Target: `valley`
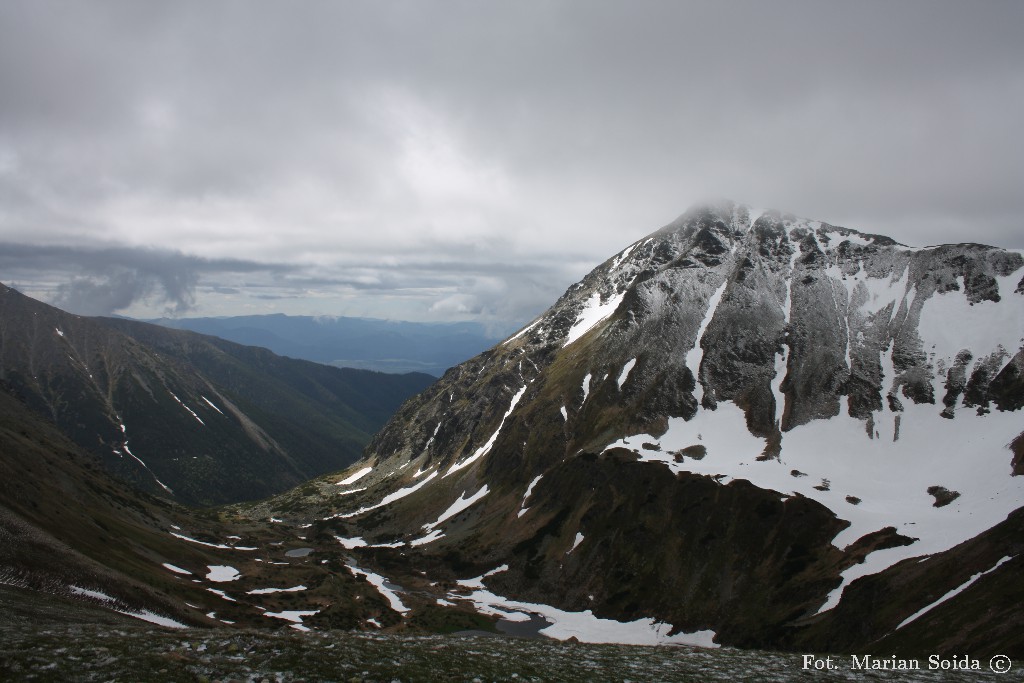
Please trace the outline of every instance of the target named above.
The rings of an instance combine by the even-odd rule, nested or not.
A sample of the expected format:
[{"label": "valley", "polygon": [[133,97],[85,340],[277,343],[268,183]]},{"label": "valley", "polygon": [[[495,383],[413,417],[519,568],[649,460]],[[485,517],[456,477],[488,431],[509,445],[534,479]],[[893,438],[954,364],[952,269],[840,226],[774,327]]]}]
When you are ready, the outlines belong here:
[{"label": "valley", "polygon": [[[790,680],[806,653],[1024,657],[1021,572],[1024,567],[1024,381],[1024,255],[973,243],[916,249],[879,236],[724,201],[698,207],[606,260],[519,333],[433,378],[344,371],[201,335],[126,320],[79,318],[2,290],[3,421],[0,425],[0,577],[8,631],[38,655],[8,655],[12,671],[64,672],[55,649],[73,633],[73,657],[107,662],[79,680],[98,680],[118,666],[212,680],[230,671],[262,676],[429,680],[459,657],[467,680],[589,680],[592,671],[632,680]],[[968,672],[923,672],[908,680],[970,680]],[[828,671],[833,680],[863,680],[864,672]],[[103,635],[113,623],[123,646]],[[55,619],[67,602],[74,619]]]}]

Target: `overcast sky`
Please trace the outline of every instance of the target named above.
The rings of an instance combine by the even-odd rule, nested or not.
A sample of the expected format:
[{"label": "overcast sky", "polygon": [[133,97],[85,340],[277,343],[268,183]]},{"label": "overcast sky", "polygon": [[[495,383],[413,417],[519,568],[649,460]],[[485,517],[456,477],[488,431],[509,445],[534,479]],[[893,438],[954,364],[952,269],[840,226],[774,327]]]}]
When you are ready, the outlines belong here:
[{"label": "overcast sky", "polygon": [[1024,248],[1024,1],[703,2],[481,1],[184,2],[3,0],[0,4],[0,280],[64,308],[87,314],[220,315],[279,312],[427,320],[477,319],[499,327],[524,323],[552,303],[568,285],[621,248],[674,219],[696,201],[723,197],[893,237],[912,246],[964,240]]}]

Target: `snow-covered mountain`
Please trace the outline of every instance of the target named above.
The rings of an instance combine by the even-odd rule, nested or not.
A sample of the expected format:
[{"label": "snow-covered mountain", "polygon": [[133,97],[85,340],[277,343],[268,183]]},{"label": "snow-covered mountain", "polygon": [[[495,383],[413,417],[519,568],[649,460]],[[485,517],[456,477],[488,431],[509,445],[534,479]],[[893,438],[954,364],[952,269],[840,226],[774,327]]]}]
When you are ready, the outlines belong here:
[{"label": "snow-covered mountain", "polygon": [[462,605],[512,621],[540,613],[555,637],[593,638],[611,623],[642,631],[633,641],[831,649],[951,647],[1021,647],[1019,604],[1024,541],[1024,381],[1024,258],[1021,253],[974,244],[911,248],[885,237],[725,202],[696,208],[601,264],[531,324],[491,350],[449,371],[429,390],[408,402],[370,444],[366,459],[345,476],[275,501],[354,552],[372,553],[378,565],[401,575],[409,560],[441,586],[443,604]]}]

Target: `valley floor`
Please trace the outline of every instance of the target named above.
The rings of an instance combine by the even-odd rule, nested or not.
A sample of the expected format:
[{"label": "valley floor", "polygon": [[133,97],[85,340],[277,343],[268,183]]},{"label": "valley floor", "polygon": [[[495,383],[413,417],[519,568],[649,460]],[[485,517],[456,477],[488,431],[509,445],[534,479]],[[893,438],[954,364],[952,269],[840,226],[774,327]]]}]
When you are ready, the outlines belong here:
[{"label": "valley floor", "polygon": [[277,632],[218,629],[156,629],[130,618],[0,585],[0,681],[178,681],[187,682],[238,681],[397,681],[530,681],[535,682],[652,681],[709,682],[818,680],[837,681],[1024,681],[1020,667],[1001,677],[990,672],[861,672],[849,670],[847,658],[835,658],[841,666],[831,673],[803,669],[801,655],[737,650],[576,644],[544,640],[478,636],[394,636],[349,632],[300,633],[284,628]]}]

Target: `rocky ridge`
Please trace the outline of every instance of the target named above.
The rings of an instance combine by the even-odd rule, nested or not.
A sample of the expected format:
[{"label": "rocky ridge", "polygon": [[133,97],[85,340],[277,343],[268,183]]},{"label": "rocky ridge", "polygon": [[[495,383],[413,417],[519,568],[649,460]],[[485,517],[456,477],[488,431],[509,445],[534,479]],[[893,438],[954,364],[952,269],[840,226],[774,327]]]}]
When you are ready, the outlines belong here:
[{"label": "rocky ridge", "polygon": [[238,345],[216,338],[122,319],[81,317],[61,311],[0,285],[0,390],[9,391],[39,415],[55,423],[73,442],[97,455],[110,472],[144,490],[188,504],[204,505],[262,498],[355,461],[370,438],[405,398],[429,385],[434,379],[424,374],[394,375],[336,368],[276,356],[267,350]]}]

